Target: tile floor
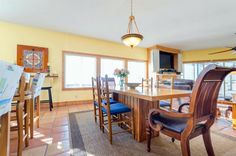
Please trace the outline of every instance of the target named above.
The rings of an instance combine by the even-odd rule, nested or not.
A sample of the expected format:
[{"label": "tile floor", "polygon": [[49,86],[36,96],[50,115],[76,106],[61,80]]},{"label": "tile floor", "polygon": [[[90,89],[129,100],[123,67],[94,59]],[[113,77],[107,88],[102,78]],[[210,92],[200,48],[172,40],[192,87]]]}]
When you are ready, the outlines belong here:
[{"label": "tile floor", "polygon": [[[93,110],[93,106],[90,104],[80,104],[76,105],[70,105],[58,107],[55,107],[51,113],[48,108],[41,109],[40,128],[35,129],[34,139],[30,139],[30,146],[24,149],[23,156],[55,156],[55,155],[64,156],[70,155],[71,151],[70,147],[69,130],[69,124],[68,126],[69,120],[68,115],[72,112],[76,112],[88,110]],[[214,126],[219,132],[236,138],[236,130],[232,129],[230,121],[224,119],[220,119],[215,122]],[[16,154],[17,148],[17,134],[12,132],[11,137],[11,144],[10,149],[12,156],[18,155]]]},{"label": "tile floor", "polygon": [[[48,108],[42,108],[41,110],[40,121],[40,128],[35,129],[34,139],[30,139],[29,146],[30,147],[24,148],[23,155],[24,156],[53,156],[58,155],[63,156],[70,155],[71,150],[70,152],[69,131],[69,124],[68,126],[69,121],[68,114],[72,112],[75,112],[87,110],[92,110],[93,108],[94,107],[90,104],[78,104],[80,105],[75,105],[59,107],[55,107],[51,113]],[[10,148],[11,156],[16,156],[17,154],[17,135],[14,131],[11,135],[10,145],[11,144]]]}]

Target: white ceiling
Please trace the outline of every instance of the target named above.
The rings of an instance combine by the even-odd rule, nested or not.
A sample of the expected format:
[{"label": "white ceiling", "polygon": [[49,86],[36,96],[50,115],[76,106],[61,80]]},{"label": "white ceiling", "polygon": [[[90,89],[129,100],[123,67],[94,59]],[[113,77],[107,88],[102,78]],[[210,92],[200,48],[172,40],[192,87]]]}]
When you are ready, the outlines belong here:
[{"label": "white ceiling", "polygon": [[[144,39],[140,46],[147,47],[157,44],[178,48],[183,50],[198,49],[227,46],[232,46],[236,45],[236,18],[236,0],[134,0],[134,14],[141,33],[143,34]],[[130,12],[130,0],[0,0],[0,20],[49,29],[97,38],[121,43],[120,37],[127,31],[128,19]]]}]

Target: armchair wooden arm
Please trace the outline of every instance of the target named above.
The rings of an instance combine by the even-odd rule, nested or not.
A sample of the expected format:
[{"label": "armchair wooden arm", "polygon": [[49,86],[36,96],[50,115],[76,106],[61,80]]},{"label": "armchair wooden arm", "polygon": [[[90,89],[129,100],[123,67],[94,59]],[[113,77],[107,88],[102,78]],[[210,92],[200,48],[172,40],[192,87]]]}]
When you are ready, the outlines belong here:
[{"label": "armchair wooden arm", "polygon": [[189,106],[191,104],[189,103],[184,103],[179,106],[178,111],[180,113],[182,113],[182,110],[184,106]]},{"label": "armchair wooden arm", "polygon": [[163,127],[161,122],[157,122],[157,120],[154,124],[152,121],[151,116],[155,114],[162,114],[170,117],[177,118],[190,118],[194,115],[191,113],[179,113],[168,111],[163,110],[159,109],[151,109],[149,112],[147,121],[148,121],[149,124],[152,128],[153,129],[156,131],[160,131],[162,128]]},{"label": "armchair wooden arm", "polygon": [[[191,113],[181,113],[169,111],[164,110],[160,109],[152,109],[149,111],[149,115],[148,117],[151,117],[151,115],[160,113],[161,114],[171,117],[176,118],[190,118],[194,115]],[[147,118],[149,119],[151,118]]]}]

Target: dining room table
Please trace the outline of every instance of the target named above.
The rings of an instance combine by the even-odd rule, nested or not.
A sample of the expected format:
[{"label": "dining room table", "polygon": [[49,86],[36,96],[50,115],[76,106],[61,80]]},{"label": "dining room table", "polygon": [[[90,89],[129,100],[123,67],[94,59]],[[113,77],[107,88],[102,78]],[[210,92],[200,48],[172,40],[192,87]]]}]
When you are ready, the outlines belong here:
[{"label": "dining room table", "polygon": [[175,98],[190,97],[191,93],[191,91],[187,90],[180,90],[168,88],[155,88],[145,87],[146,88],[139,87],[134,88],[136,89],[131,89],[127,86],[123,87],[117,86],[115,87],[110,89],[110,93],[112,91],[113,99],[117,101],[125,104],[130,107],[132,111],[133,109],[134,117],[134,125],[135,139],[139,142],[146,140],[146,120],[150,109],[157,108],[157,109],[161,109],[159,105],[159,101],[162,100],[172,99]]}]

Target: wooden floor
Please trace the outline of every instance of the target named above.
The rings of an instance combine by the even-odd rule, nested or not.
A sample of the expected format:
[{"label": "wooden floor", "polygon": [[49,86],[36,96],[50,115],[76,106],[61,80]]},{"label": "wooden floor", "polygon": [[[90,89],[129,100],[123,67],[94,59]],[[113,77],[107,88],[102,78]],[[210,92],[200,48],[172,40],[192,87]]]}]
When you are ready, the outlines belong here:
[{"label": "wooden floor", "polygon": [[[69,129],[68,122],[69,124],[68,113],[75,112],[87,110],[92,110],[93,106],[90,104],[79,104],[77,105],[70,105],[58,107],[55,107],[51,113],[48,108],[43,108],[41,111],[40,128],[36,129],[34,139],[30,139],[30,146],[24,149],[23,155],[26,156],[30,155],[37,156],[51,156],[58,155],[62,156],[66,155],[70,156],[69,133]],[[233,130],[230,126],[230,122],[226,120],[222,119],[216,121],[214,125],[220,130],[220,133],[226,134],[230,136],[236,137],[236,130]],[[10,146],[11,155],[16,155],[17,145],[17,136],[14,132],[11,136],[11,148]]]}]

